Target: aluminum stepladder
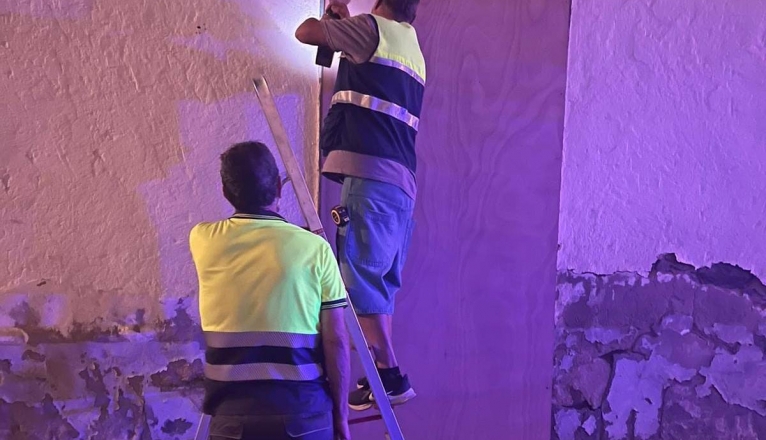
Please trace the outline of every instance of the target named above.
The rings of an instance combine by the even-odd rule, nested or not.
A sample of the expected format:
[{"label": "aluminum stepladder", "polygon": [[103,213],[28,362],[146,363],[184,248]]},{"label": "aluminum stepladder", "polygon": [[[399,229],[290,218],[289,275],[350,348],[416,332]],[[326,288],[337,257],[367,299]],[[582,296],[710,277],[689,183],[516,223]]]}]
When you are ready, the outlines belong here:
[{"label": "aluminum stepladder", "polygon": [[[291,147],[279,113],[264,76],[253,80],[254,87],[265,117],[271,130],[276,146],[294,190],[301,211],[311,232],[327,239],[324,229],[300,168]],[[386,430],[386,440],[405,440],[377,370],[372,353],[368,346],[353,306],[349,297],[349,305],[345,310],[345,321],[352,341],[358,353],[375,401],[375,407],[379,410],[379,414],[349,421],[350,425],[380,419],[384,422]],[[203,414],[194,440],[207,440],[209,431],[210,416]]]}]

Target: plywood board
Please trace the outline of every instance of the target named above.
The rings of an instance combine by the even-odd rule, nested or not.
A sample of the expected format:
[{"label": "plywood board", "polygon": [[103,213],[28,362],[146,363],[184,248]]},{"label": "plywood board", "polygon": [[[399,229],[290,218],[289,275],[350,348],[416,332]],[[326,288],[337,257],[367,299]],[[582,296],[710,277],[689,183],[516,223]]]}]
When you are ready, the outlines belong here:
[{"label": "plywood board", "polygon": [[[550,421],[555,265],[569,9],[566,1],[523,0],[470,2],[450,0],[423,0],[420,7],[416,24],[428,65],[428,85],[418,140],[418,178],[417,225],[394,320],[396,350],[404,372],[409,374],[419,397],[397,410],[407,439],[469,440],[540,440],[550,438]],[[354,438],[383,439],[381,427],[373,424],[355,429]]]}]

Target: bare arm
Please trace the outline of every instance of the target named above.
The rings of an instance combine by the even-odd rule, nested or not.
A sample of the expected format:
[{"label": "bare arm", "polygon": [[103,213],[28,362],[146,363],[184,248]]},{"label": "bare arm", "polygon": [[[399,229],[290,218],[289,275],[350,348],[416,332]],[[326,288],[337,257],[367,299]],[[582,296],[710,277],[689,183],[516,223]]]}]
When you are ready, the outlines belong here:
[{"label": "bare arm", "polygon": [[321,335],[324,353],[326,371],[334,404],[333,416],[335,423],[336,435],[340,438],[347,438],[348,432],[348,402],[350,367],[350,354],[348,334],[344,319],[344,307],[337,307],[332,309],[322,310],[320,317]]},{"label": "bare arm", "polygon": [[296,38],[305,44],[328,47],[333,51],[343,52],[347,59],[353,63],[363,63],[369,60],[377,48],[379,41],[377,26],[372,16],[366,14],[350,17],[346,5],[334,3],[327,9],[341,19],[331,19],[326,15],[320,20],[310,18],[303,22],[296,31]]},{"label": "bare arm", "polygon": [[297,29],[294,36],[302,43],[317,46],[328,46],[327,38],[318,19],[314,18],[309,18],[302,23]]},{"label": "bare arm", "polygon": [[[300,25],[296,31],[295,36],[301,43],[317,46],[329,46],[328,40],[320,21],[314,18],[309,18]],[[330,18],[337,18],[344,19],[350,16],[347,6],[342,2],[334,1],[328,6],[325,14],[321,20],[326,20]]]}]

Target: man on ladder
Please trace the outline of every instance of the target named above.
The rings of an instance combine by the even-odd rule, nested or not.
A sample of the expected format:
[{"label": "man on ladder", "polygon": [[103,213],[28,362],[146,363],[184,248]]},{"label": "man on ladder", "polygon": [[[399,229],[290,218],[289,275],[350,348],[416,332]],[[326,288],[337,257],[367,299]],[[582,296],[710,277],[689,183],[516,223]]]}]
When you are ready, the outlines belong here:
[{"label": "man on ladder", "polygon": [[350,366],[348,336],[343,310],[347,306],[346,293],[332,250],[323,237],[288,223],[275,212],[281,192],[281,182],[274,157],[264,143],[244,142],[231,147],[221,157],[221,173],[224,197],[235,207],[235,214],[224,221],[199,223],[190,232],[190,247],[199,281],[199,302],[201,322],[206,344],[203,413],[212,417],[203,416],[197,438],[201,440],[239,439],[244,440],[349,440],[347,396]]},{"label": "man on ladder", "polygon": [[[320,137],[320,147],[326,158],[322,172],[325,176],[342,184],[341,207],[348,215],[347,225],[341,222],[338,234],[337,249],[341,272],[367,341],[371,347],[382,382],[392,404],[401,404],[416,396],[407,376],[401,374],[392,343],[392,319],[395,295],[401,285],[401,277],[413,228],[413,212],[416,195],[415,171],[416,167],[415,142],[423,98],[426,74],[425,63],[413,24],[419,0],[378,0],[371,13],[352,17],[344,3],[332,2],[322,20],[308,19],[296,30],[296,38],[304,43],[342,52],[332,104],[324,123]],[[349,406],[357,411],[373,406],[374,400],[367,378],[357,381],[357,389],[349,395]]]}]

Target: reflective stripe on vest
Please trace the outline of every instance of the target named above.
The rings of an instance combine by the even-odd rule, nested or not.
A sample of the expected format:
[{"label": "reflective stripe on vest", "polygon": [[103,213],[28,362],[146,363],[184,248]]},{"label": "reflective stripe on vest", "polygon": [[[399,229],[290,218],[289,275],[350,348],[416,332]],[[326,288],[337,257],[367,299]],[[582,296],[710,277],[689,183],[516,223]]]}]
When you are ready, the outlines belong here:
[{"label": "reflective stripe on vest", "polygon": [[207,348],[205,354],[204,374],[206,378],[216,381],[226,382],[235,381],[284,380],[291,381],[313,381],[323,377],[322,358],[319,335],[282,332],[219,332],[203,331]]},{"label": "reflective stripe on vest", "polygon": [[[385,67],[374,75],[389,75],[386,68],[395,69],[407,75],[401,75],[401,80],[417,82],[417,88],[422,88],[425,84],[425,63],[419,46],[414,28],[406,23],[401,23],[373,15],[378,30],[379,41],[375,52],[367,63]],[[394,86],[386,89],[386,94],[395,94],[388,96],[375,96],[368,94],[363,90],[354,90],[360,87],[356,84],[344,84],[345,87],[334,94],[331,104],[348,104],[367,109],[387,115],[404,123],[417,132],[419,124],[419,116],[413,113],[419,113],[421,95],[416,98],[412,96],[405,95],[397,96],[405,90],[414,90],[411,88]],[[414,99],[419,100],[413,110],[402,105],[410,106]],[[365,78],[375,83],[375,76]]]},{"label": "reflective stripe on vest", "polygon": [[334,93],[331,103],[334,105],[338,103],[349,104],[368,109],[388,115],[406,124],[417,131],[419,124],[419,118],[413,115],[406,109],[394,103],[371,96],[352,91],[347,90]]},{"label": "reflective stripe on vest", "polygon": [[319,346],[320,338],[318,334],[305,334],[282,332],[224,332],[204,331],[204,336],[205,342],[207,347],[220,348],[245,347],[266,346],[293,348],[315,348]]},{"label": "reflective stripe on vest", "polygon": [[204,374],[207,378],[218,381],[236,381],[271,380],[304,381],[317,380],[323,376],[323,371],[321,365],[317,364],[295,365],[272,363],[260,363],[229,365],[214,365],[206,363],[204,367]]},{"label": "reflective stripe on vest", "polygon": [[379,56],[373,56],[369,61],[369,62],[386,66],[401,70],[409,75],[414,79],[420,83],[421,85],[425,85],[425,79],[420,76],[415,70],[397,61]]}]

